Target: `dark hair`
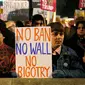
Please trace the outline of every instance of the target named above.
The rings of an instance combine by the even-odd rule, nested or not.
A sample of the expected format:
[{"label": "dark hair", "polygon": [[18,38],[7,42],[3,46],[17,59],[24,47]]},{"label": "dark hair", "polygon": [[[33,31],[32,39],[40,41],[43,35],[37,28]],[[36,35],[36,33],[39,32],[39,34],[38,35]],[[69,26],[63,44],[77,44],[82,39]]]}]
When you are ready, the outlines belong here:
[{"label": "dark hair", "polygon": [[6,36],[6,31],[5,33],[6,27],[6,25],[4,21],[0,19],[0,32],[4,35],[2,36]]},{"label": "dark hair", "polygon": [[0,29],[2,29],[6,28],[6,25],[4,21],[0,19]]},{"label": "dark hair", "polygon": [[62,24],[59,22],[53,22],[47,25],[51,27],[51,31],[53,32],[56,31],[60,32],[64,32],[64,28]]},{"label": "dark hair", "polygon": [[24,27],[23,22],[18,20],[17,22],[16,20],[16,27]]},{"label": "dark hair", "polygon": [[35,14],[32,18],[32,25],[35,24],[36,21],[41,20],[42,20],[44,24],[44,17],[43,19],[42,15],[38,14]]},{"label": "dark hair", "polygon": [[76,17],[75,23],[76,23],[80,21],[84,21],[85,19],[85,17],[81,16],[77,18]]},{"label": "dark hair", "polygon": [[83,24],[83,27],[85,27],[85,21],[79,21],[76,23],[76,27],[77,29],[79,24]]}]

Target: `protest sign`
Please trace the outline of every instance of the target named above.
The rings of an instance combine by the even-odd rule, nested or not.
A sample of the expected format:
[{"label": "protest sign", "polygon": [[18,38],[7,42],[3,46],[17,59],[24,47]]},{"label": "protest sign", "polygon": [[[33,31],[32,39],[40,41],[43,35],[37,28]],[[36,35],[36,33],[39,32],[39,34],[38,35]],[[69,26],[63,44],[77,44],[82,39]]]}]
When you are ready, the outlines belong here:
[{"label": "protest sign", "polygon": [[47,78],[51,77],[52,73],[52,52],[51,48],[52,50],[51,43],[51,31],[50,27],[23,27],[19,28],[16,28],[15,32],[16,38],[16,45],[15,43],[16,47],[16,72],[18,76],[18,77],[25,78]]},{"label": "protest sign", "polygon": [[85,0],[79,0],[79,8],[85,8]]},{"label": "protest sign", "polygon": [[[29,18],[29,14],[28,16],[29,10],[29,2],[25,0],[21,1],[22,0],[4,0],[3,3],[3,8],[2,6],[3,10],[3,15],[1,19],[6,20],[4,21],[11,20],[22,20],[22,21],[30,19]],[[23,17],[24,17],[24,18],[23,19]]]},{"label": "protest sign", "polygon": [[41,9],[51,11],[55,12],[56,10],[56,0],[41,0],[40,4],[41,2]]},{"label": "protest sign", "polygon": [[32,7],[35,8],[40,8],[40,0],[32,0]]}]

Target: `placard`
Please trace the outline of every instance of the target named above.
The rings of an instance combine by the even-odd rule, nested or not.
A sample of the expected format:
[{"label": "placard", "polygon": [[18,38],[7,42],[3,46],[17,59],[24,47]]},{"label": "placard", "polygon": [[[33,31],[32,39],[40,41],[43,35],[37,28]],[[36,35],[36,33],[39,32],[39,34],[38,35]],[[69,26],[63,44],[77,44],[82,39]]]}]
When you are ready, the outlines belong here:
[{"label": "placard", "polygon": [[[28,21],[29,17],[29,14],[28,16],[29,10],[29,2],[25,0],[20,1],[22,0],[10,0],[12,1],[8,0],[4,0],[3,3],[3,8],[2,6],[3,10],[3,14],[2,19],[6,21],[9,20],[15,20],[13,21],[18,20],[22,20],[23,21],[27,19]],[[23,17],[24,17],[24,18],[23,19]]]},{"label": "placard", "polygon": [[15,43],[16,47],[16,72],[18,76],[18,77],[23,78],[51,78],[52,72],[52,54],[51,39],[51,31],[50,27],[23,27],[19,28],[16,28],[16,34],[15,32],[16,40],[16,45]]},{"label": "placard", "polygon": [[55,12],[56,10],[56,0],[41,0],[40,4],[41,2],[41,9],[51,11]]},{"label": "placard", "polygon": [[85,0],[79,0],[79,8],[85,8]]}]

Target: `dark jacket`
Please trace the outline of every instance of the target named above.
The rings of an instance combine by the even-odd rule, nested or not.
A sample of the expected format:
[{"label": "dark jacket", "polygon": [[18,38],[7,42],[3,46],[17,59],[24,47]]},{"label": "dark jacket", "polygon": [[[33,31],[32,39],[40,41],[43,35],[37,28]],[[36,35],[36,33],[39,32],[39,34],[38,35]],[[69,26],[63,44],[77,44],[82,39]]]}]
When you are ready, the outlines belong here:
[{"label": "dark jacket", "polygon": [[5,44],[6,44],[11,47],[15,49],[15,34],[6,28],[6,25],[4,21],[0,19],[0,31],[3,35],[5,38],[4,40]]},{"label": "dark jacket", "polygon": [[[84,56],[84,52],[85,50],[81,47],[79,43],[82,42],[79,38],[76,33],[72,36],[72,37],[64,42],[64,45],[68,46],[74,50],[75,50],[75,51],[80,58],[82,58]],[[84,44],[85,43],[85,39],[83,39]]]},{"label": "dark jacket", "polygon": [[[62,44],[61,52],[59,56],[59,58],[54,59],[55,56],[52,56],[52,59],[53,63],[52,61],[53,67],[53,75],[51,75],[55,78],[65,78],[63,77],[70,78],[68,77],[73,78],[81,78],[85,77],[85,73],[84,69],[83,69],[81,64],[80,63],[80,59],[75,52],[75,51],[70,48],[63,45]],[[56,60],[56,64],[54,63]]]},{"label": "dark jacket", "polygon": [[85,47],[82,45],[85,44],[85,38],[81,39],[78,37],[76,33],[75,33],[71,38],[64,42],[65,45],[68,46],[74,50],[80,58],[81,59],[81,63],[84,69],[85,69],[85,63],[83,63],[82,58],[83,56],[84,58]]}]

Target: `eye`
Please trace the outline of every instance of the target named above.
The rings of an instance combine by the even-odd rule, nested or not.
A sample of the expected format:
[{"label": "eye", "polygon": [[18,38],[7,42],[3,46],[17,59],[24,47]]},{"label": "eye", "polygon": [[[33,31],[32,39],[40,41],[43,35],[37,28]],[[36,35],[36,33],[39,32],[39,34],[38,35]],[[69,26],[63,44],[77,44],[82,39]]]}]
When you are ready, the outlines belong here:
[{"label": "eye", "polygon": [[58,35],[58,32],[53,32],[52,35],[54,36]]},{"label": "eye", "polygon": [[64,36],[64,32],[60,32],[61,37],[63,34]]},{"label": "eye", "polygon": [[58,32],[55,32],[54,35],[57,36],[58,34]]},{"label": "eye", "polygon": [[82,29],[80,28],[85,29],[85,27],[78,27],[78,29]]}]

